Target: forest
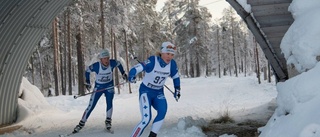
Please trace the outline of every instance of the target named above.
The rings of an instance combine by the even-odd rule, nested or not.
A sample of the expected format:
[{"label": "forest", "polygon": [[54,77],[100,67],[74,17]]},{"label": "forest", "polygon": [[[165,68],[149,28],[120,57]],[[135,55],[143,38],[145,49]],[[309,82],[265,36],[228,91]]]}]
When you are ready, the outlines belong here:
[{"label": "forest", "polygon": [[[270,81],[272,74],[268,62],[258,44],[244,22],[238,16],[231,6],[223,10],[223,16],[213,22],[211,15],[206,7],[199,5],[199,0],[168,0],[160,11],[156,10],[157,0],[75,0],[62,11],[53,21],[47,32],[43,36],[30,58],[23,77],[25,77],[40,89],[46,97],[49,90],[53,96],[66,95],[72,95],[74,92],[78,94],[85,94],[84,81],[84,76],[85,68],[96,61],[98,61],[97,56],[102,49],[109,49],[111,52],[111,57],[120,61],[124,66],[127,74],[131,67],[137,63],[134,57],[142,61],[159,51],[162,42],[169,41],[173,43],[177,46],[177,53],[174,58],[178,65],[181,78],[205,77],[214,76],[220,78],[227,75],[237,77],[240,75],[257,75],[257,80],[260,84],[261,79]],[[115,84],[121,83],[121,75],[115,70]],[[120,87],[116,93],[120,94]]]}]

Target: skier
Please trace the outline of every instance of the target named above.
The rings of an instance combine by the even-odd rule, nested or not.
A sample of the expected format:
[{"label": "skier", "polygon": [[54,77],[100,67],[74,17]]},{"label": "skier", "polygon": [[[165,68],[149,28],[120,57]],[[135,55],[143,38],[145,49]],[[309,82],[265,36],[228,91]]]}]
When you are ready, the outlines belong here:
[{"label": "skier", "polygon": [[156,137],[158,132],[162,126],[167,110],[167,102],[165,97],[163,88],[166,80],[169,75],[173,79],[174,89],[175,87],[174,97],[178,100],[180,97],[180,80],[178,72],[177,64],[173,58],[175,54],[176,50],[176,46],[169,42],[163,42],[161,48],[160,52],[157,52],[155,56],[150,56],[147,60],[142,63],[140,63],[131,68],[129,72],[129,76],[128,80],[132,83],[136,83],[135,77],[139,72],[145,71],[145,75],[140,85],[139,92],[139,100],[140,110],[142,117],[141,122],[137,124],[132,133],[131,137],[139,137],[143,132],[146,127],[149,123],[151,119],[151,106],[157,111],[157,115],[153,121],[152,128],[150,132],[149,137]]},{"label": "skier", "polygon": [[113,79],[113,69],[117,66],[120,71],[124,80],[127,80],[127,76],[124,70],[122,65],[119,61],[112,59],[110,59],[110,54],[108,50],[105,49],[100,52],[99,57],[100,61],[94,63],[87,68],[85,73],[86,83],[86,87],[89,92],[91,88],[90,79],[90,73],[95,71],[96,75],[95,86],[89,102],[89,104],[84,113],[79,123],[74,129],[73,133],[77,133],[78,132],[84,127],[85,123],[90,115],[101,95],[104,94],[106,99],[106,103],[107,107],[106,112],[106,116],[105,125],[107,130],[111,130],[111,126],[113,108],[114,88],[109,89],[97,92],[98,90],[114,86]]}]

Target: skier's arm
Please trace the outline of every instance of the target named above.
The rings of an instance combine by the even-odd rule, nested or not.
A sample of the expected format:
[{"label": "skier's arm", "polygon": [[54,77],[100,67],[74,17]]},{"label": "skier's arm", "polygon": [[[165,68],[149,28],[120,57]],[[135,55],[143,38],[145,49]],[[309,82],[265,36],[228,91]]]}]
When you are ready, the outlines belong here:
[{"label": "skier's arm", "polygon": [[122,75],[125,73],[124,69],[121,63],[119,62],[121,61],[114,60],[110,60],[111,66],[116,67],[118,67],[119,70]]},{"label": "skier's arm", "polygon": [[145,70],[145,65],[141,64],[143,63],[138,63],[140,64],[137,64],[130,69],[129,74],[129,80],[134,80],[136,75]]},{"label": "skier's arm", "polygon": [[86,84],[89,84],[90,86],[90,74],[93,70],[93,64],[91,65],[86,68],[85,75],[85,80]]},{"label": "skier's arm", "polygon": [[123,79],[124,79],[126,82],[128,78],[126,73],[125,72],[123,67],[121,63],[119,62],[121,61],[113,60],[114,64],[113,62],[114,65],[112,66],[118,67],[119,70],[121,74]]},{"label": "skier's arm", "polygon": [[96,62],[86,68],[85,75],[85,80],[87,81],[84,81],[88,84],[90,84],[90,74],[91,72],[95,72],[98,73],[99,67],[99,62]]},{"label": "skier's arm", "polygon": [[149,59],[143,62],[139,62],[141,63],[137,64],[130,69],[129,74],[129,81],[134,80],[136,75],[142,72],[143,71],[149,72],[153,69],[154,65],[155,56],[152,56],[148,58]]},{"label": "skier's arm", "polygon": [[176,90],[178,90],[176,89],[180,90],[180,77],[178,72],[178,68],[176,63],[173,59],[171,62],[171,66],[170,70],[171,68],[170,72],[171,71],[170,75],[173,80],[173,83]]}]

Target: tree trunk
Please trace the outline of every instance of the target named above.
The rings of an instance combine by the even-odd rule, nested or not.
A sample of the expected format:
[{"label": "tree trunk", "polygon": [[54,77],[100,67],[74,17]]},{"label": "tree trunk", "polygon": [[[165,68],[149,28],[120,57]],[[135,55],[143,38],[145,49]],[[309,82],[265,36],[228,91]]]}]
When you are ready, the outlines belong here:
[{"label": "tree trunk", "polygon": [[76,43],[77,47],[77,51],[78,65],[78,83],[79,91],[79,95],[83,95],[85,94],[84,81],[84,67],[82,47],[82,43],[81,30],[78,31],[80,32],[76,35],[77,45]]},{"label": "tree trunk", "polygon": [[68,51],[68,81],[69,79],[68,84],[68,91],[69,95],[72,95],[72,75],[73,71],[72,66],[72,57],[71,59],[72,55],[71,40],[71,35],[70,31],[71,33],[70,20],[70,12],[68,9],[67,24],[67,35]]},{"label": "tree trunk", "polygon": [[238,76],[238,71],[237,67],[236,54],[235,45],[234,34],[234,30],[233,21],[234,23],[233,18],[231,24],[232,22],[232,30],[231,28],[232,34],[232,39],[233,53],[234,66],[234,68],[235,66],[234,71],[236,75],[237,78]]},{"label": "tree trunk", "polygon": [[244,71],[244,62],[242,57],[240,60],[241,61],[240,64],[240,68],[239,72],[243,73]]},{"label": "tree trunk", "polygon": [[229,59],[230,62],[228,64],[229,75],[232,76],[232,66],[231,59]]},{"label": "tree trunk", "polygon": [[57,18],[54,19],[56,20],[54,20],[52,26],[53,24],[53,39],[54,43],[53,41],[54,49],[54,71],[55,87],[55,96],[58,96],[59,94],[59,88],[58,73],[58,63],[59,65],[58,56],[58,41],[57,26]]},{"label": "tree trunk", "polygon": [[[172,14],[172,12],[171,8],[173,5],[172,6],[173,1],[171,0],[170,0],[169,4],[170,4],[168,8],[168,13],[167,17],[169,17],[169,32],[173,32],[172,25],[172,20],[171,19],[170,14]],[[171,37],[170,41],[174,41],[174,35],[175,34],[171,33]]]},{"label": "tree trunk", "polygon": [[256,55],[255,53],[256,57],[256,72],[258,80],[258,83],[261,84],[260,73],[259,60],[259,56],[257,43],[254,38],[255,48]]},{"label": "tree trunk", "polygon": [[113,46],[113,29],[111,26],[110,31],[110,47],[111,51],[110,49],[111,55],[112,58],[114,56],[113,51],[114,53]]},{"label": "tree trunk", "polygon": [[[130,51],[128,51],[127,36],[125,29],[123,30],[124,34],[124,41],[125,39],[124,43],[126,50],[126,65],[127,67],[126,68],[128,74],[129,72],[129,59],[128,52]],[[129,90],[130,95],[132,93],[131,88],[131,84],[132,83],[128,82]]]},{"label": "tree trunk", "polygon": [[184,65],[185,67],[185,74],[188,78],[189,77],[189,73],[188,69],[189,71],[188,66],[188,61],[187,54],[184,55],[185,61]]},{"label": "tree trunk", "polygon": [[206,65],[205,63],[206,71],[205,75],[206,73],[206,77],[210,76],[209,67],[209,60],[208,62],[209,58],[208,60],[208,54],[205,55],[205,59]]},{"label": "tree trunk", "polygon": [[68,37],[66,33],[67,33],[67,12],[65,12],[64,21],[64,48],[63,52],[64,50],[63,57],[63,71],[62,71],[64,75],[63,84],[63,90],[65,93],[66,95],[67,89],[67,37]]},{"label": "tree trunk", "polygon": [[218,59],[218,70],[219,78],[221,78],[221,66],[220,61],[221,63],[220,58],[220,48],[219,35],[219,29],[217,29],[217,42],[218,46],[217,44]]},{"label": "tree trunk", "polygon": [[196,77],[200,77],[201,74],[200,69],[200,61],[198,51],[196,54],[196,66],[195,64],[196,68]]},{"label": "tree trunk", "polygon": [[105,26],[104,11],[104,6],[103,1],[105,0],[100,0],[100,5],[101,17],[100,22],[101,28],[101,32],[102,44],[101,42],[102,49],[105,49]]},{"label": "tree trunk", "polygon": [[60,80],[61,78],[61,83],[62,95],[66,95],[65,83],[64,72],[64,63],[63,56],[64,58],[63,53],[64,55],[63,48],[63,44],[60,43],[60,78],[61,76]]},{"label": "tree trunk", "polygon": [[[72,65],[73,70],[72,73],[73,71],[72,75],[73,79],[72,77],[73,81],[73,85],[76,85],[76,75],[77,71],[76,73],[77,67],[76,65]],[[75,46],[75,48],[76,48],[76,47]]]},{"label": "tree trunk", "polygon": [[190,68],[189,73],[190,71],[190,77],[193,78],[195,77],[194,72],[194,66],[192,58],[192,55],[190,55]]},{"label": "tree trunk", "polygon": [[226,76],[227,74],[227,68],[224,67],[223,70],[223,75]]},{"label": "tree trunk", "polygon": [[[114,59],[117,60],[117,49],[115,39],[115,32],[114,34],[113,32],[112,37],[113,44],[112,44],[114,48],[113,47],[114,51]],[[119,73],[118,68],[115,68],[114,72],[115,70],[114,78],[115,76],[115,85],[118,85],[120,83],[119,80]],[[120,86],[116,89],[118,89],[118,94],[120,94]]]},{"label": "tree trunk", "polygon": [[[192,69],[196,71],[195,72],[194,76],[199,77],[200,77],[200,63],[199,50],[198,50],[200,47],[200,42],[198,41],[196,41],[195,46],[193,46],[197,48],[193,48],[195,52],[195,61],[196,59],[195,63],[192,64],[195,64],[195,69]],[[192,34],[196,37],[198,37],[199,36],[197,32],[198,32],[197,27],[197,25],[198,23],[196,19],[198,18],[193,18],[193,20],[194,24],[193,22],[194,27],[193,25],[194,30],[194,34]],[[194,1],[192,0],[193,9],[195,9],[194,5]]]},{"label": "tree trunk", "polygon": [[247,68],[247,54],[248,50],[247,45],[247,41],[244,46],[245,46],[244,51],[244,75],[246,78]]}]

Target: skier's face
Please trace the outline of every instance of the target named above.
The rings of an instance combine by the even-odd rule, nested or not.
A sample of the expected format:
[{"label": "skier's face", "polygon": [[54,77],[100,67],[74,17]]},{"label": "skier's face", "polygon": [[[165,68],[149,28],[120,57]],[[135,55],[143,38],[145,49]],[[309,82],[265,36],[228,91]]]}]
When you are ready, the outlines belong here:
[{"label": "skier's face", "polygon": [[104,57],[106,58],[102,58],[100,59],[101,63],[105,66],[108,66],[109,64],[109,57]]},{"label": "skier's face", "polygon": [[161,53],[161,57],[165,62],[165,63],[169,64],[172,59],[173,59],[174,55],[175,54],[169,53]]}]

